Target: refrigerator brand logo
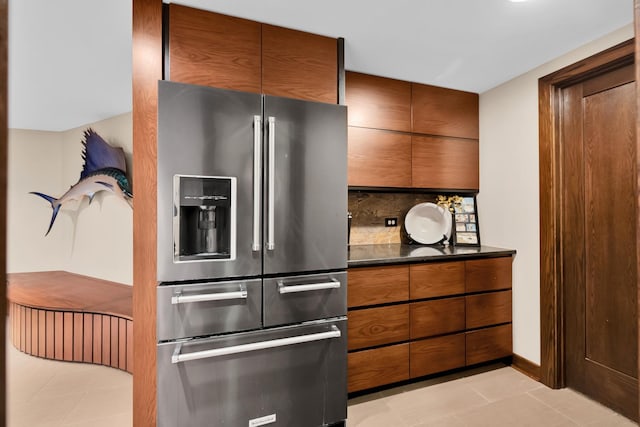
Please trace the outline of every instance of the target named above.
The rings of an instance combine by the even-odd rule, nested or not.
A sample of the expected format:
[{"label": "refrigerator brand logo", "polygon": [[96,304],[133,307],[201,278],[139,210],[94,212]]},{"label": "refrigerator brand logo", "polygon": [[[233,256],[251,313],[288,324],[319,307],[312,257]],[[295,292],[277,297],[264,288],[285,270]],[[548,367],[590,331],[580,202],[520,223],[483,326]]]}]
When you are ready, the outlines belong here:
[{"label": "refrigerator brand logo", "polygon": [[249,420],[249,427],[257,427],[269,424],[276,422],[276,414],[272,414],[270,415],[264,416],[262,417]]}]

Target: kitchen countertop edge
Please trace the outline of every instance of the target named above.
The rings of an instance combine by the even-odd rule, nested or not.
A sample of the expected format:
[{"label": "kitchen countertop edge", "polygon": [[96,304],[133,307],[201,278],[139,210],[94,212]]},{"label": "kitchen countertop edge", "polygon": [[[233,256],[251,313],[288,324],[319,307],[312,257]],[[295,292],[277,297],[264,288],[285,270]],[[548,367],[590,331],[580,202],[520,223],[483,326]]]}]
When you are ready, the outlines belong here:
[{"label": "kitchen countertop edge", "polygon": [[358,267],[413,263],[447,261],[497,257],[514,256],[517,250],[487,246],[474,247],[470,246],[446,247],[413,245],[405,244],[375,244],[373,245],[351,245],[348,250],[348,267]]}]

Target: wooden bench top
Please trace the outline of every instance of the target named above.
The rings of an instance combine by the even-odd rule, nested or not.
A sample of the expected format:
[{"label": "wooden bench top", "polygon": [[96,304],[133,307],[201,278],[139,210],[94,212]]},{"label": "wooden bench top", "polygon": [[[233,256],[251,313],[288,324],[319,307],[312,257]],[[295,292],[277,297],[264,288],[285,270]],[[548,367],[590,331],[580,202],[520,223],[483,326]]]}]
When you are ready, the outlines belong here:
[{"label": "wooden bench top", "polygon": [[119,283],[63,271],[45,271],[43,272],[15,273],[7,274],[7,296],[9,301],[25,306],[49,310],[101,313],[126,318],[132,320],[132,287]]}]

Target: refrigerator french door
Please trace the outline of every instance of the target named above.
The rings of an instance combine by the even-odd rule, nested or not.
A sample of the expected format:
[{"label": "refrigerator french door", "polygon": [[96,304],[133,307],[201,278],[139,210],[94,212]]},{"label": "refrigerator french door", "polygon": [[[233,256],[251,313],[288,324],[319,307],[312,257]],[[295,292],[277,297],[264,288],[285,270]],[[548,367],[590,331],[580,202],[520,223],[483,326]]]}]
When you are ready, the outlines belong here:
[{"label": "refrigerator french door", "polygon": [[158,293],[157,306],[158,426],[274,426],[315,427],[340,423],[346,419],[346,278],[347,256],[346,107],[169,82],[160,81],[158,112]]},{"label": "refrigerator french door", "polygon": [[[162,282],[244,277],[346,269],[347,188],[346,181],[346,107],[164,81],[160,81],[158,113],[158,280]],[[196,249],[198,240],[206,241],[208,234],[218,243]]]}]

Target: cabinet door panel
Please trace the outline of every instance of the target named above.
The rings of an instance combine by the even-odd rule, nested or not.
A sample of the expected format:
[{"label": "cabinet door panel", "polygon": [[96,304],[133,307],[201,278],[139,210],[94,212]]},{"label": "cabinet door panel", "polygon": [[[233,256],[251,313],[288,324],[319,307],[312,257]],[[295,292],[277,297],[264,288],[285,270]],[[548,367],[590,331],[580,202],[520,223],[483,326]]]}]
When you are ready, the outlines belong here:
[{"label": "cabinet door panel", "polygon": [[411,135],[372,129],[348,127],[348,185],[352,186],[387,187],[411,187],[411,152],[412,148]]},{"label": "cabinet door panel", "polygon": [[409,379],[409,344],[407,343],[377,349],[361,351],[348,354],[348,392],[353,392],[401,381]]},{"label": "cabinet door panel", "polygon": [[465,308],[464,297],[457,297],[421,302],[411,303],[410,316],[410,333],[411,339],[438,335],[465,330]]},{"label": "cabinet door panel", "polygon": [[182,6],[171,3],[169,17],[169,77],[172,81],[231,89],[257,93],[261,93],[261,23]]},{"label": "cabinet door panel", "polygon": [[464,190],[479,190],[479,148],[478,141],[437,137],[419,136],[412,136],[412,187],[418,188]]},{"label": "cabinet door panel", "polygon": [[270,25],[262,24],[262,87],[264,94],[329,103],[337,103],[337,81],[338,77],[337,62],[337,40],[332,38]]},{"label": "cabinet door panel", "polygon": [[348,350],[352,350],[405,341],[409,339],[409,304],[402,304],[388,307],[382,307],[351,311],[348,312]]},{"label": "cabinet door panel", "polygon": [[346,72],[346,103],[349,109],[348,118],[348,125],[353,126],[411,132],[411,83],[409,82],[352,72]]},{"label": "cabinet door panel", "polygon": [[474,139],[479,139],[479,94],[426,85],[412,83],[412,131],[418,133]]},{"label": "cabinet door panel", "polygon": [[512,325],[508,324],[469,332],[466,333],[466,364],[471,365],[510,356],[512,355]]},{"label": "cabinet door panel", "polygon": [[495,292],[466,296],[466,328],[470,329],[503,323],[512,322],[512,293],[510,289],[506,291]]},{"label": "cabinet door panel", "polygon": [[512,257],[500,257],[494,258],[471,260],[465,262],[466,276],[466,292],[470,293],[476,292],[505,289],[511,288],[512,278]]},{"label": "cabinet door panel", "polygon": [[387,303],[406,301],[409,299],[409,268],[405,265],[399,266],[378,267],[366,268],[350,268],[348,271],[348,308]]},{"label": "cabinet door panel", "polygon": [[416,299],[429,298],[443,296],[461,294],[465,293],[465,267],[464,262],[438,262],[440,263],[418,264],[410,266],[410,299]]},{"label": "cabinet door panel", "polygon": [[410,345],[410,377],[414,378],[465,366],[465,333],[450,335],[411,342]]}]

